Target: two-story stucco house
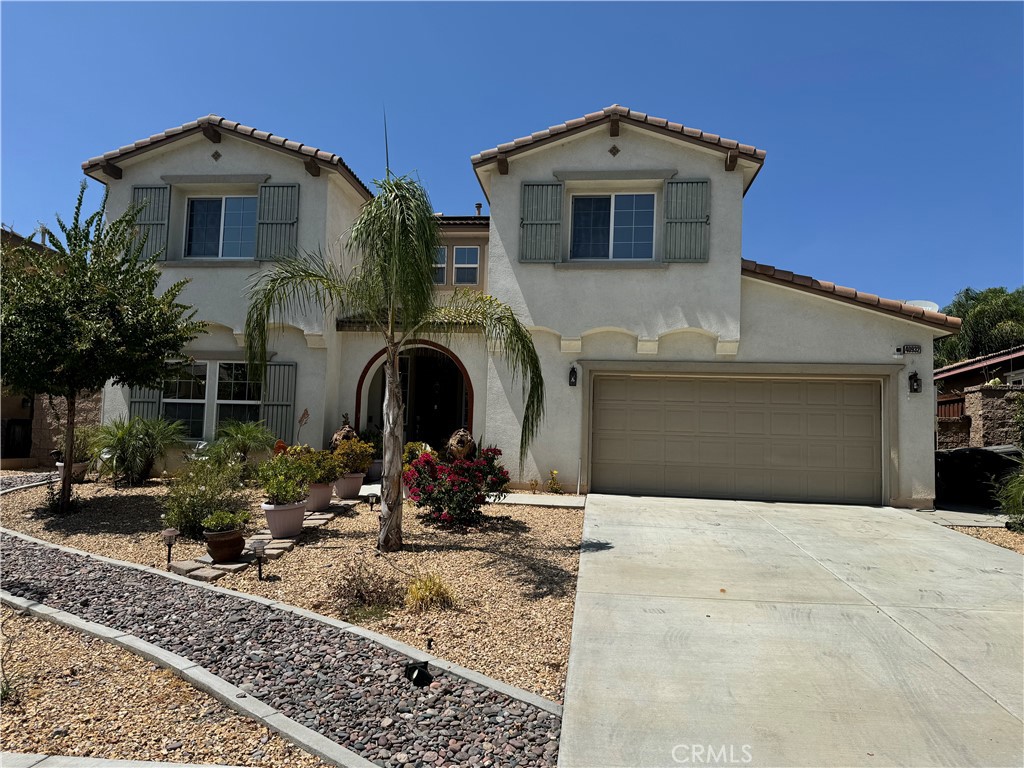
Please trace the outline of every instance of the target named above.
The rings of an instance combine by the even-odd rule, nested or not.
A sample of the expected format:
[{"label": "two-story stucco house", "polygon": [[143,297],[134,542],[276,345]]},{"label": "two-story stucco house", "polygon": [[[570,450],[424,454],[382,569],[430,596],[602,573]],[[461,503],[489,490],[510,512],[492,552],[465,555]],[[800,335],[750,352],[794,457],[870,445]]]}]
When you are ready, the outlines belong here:
[{"label": "two-story stucco house", "polygon": [[[465,287],[485,291],[513,306],[533,332],[547,386],[546,420],[528,458],[523,481],[558,470],[565,485],[598,492],[929,505],[934,494],[932,340],[957,331],[958,319],[745,260],[742,245],[743,200],[765,161],[765,151],[615,105],[474,155],[471,163],[490,205],[491,216],[440,216],[446,246],[437,253],[437,290]],[[303,317],[284,325],[271,337],[272,363],[266,382],[248,382],[242,361],[247,280],[284,249],[339,251],[347,229],[371,193],[340,157],[211,115],[85,162],[86,174],[109,185],[112,214],[145,199],[149,247],[162,252],[165,280],[193,279],[183,296],[211,327],[188,351],[196,359],[195,380],[165,382],[161,391],[105,391],[104,418],[127,412],[183,419],[194,438],[210,438],[222,420],[263,418],[284,440],[295,440],[297,414],[310,411],[302,442],[324,443],[347,412],[358,429],[380,424],[382,347],[374,333],[343,317]],[[515,456],[520,435],[521,389],[479,337],[467,333],[442,345],[428,339],[411,349],[404,364],[408,438],[437,443],[460,425]]]}]

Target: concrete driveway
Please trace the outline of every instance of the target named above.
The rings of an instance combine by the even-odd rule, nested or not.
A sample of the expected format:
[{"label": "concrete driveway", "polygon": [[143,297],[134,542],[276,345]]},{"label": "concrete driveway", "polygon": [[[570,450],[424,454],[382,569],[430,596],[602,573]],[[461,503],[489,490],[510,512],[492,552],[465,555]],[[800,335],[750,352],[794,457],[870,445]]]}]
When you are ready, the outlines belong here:
[{"label": "concrete driveway", "polygon": [[592,495],[588,499],[569,665],[559,764],[565,768],[728,765],[775,766],[1015,766],[1024,765],[1024,614],[1024,557],[891,508],[646,498]]}]

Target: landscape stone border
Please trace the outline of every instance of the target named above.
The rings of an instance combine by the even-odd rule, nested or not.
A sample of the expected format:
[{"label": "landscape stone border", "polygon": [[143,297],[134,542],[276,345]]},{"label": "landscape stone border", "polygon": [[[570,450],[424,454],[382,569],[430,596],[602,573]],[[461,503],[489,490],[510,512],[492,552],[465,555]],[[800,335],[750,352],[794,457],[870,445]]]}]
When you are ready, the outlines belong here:
[{"label": "landscape stone border", "polygon": [[[210,694],[231,708],[266,725],[297,745],[336,765],[366,767],[374,764],[323,735],[289,718],[276,709],[256,699],[190,660],[131,635],[81,618],[73,614],[0,590],[0,600],[13,607],[78,630],[125,648],[171,670],[180,677]],[[431,667],[540,709],[561,718],[563,708],[552,701],[444,660],[378,633],[284,603],[200,582],[151,567],[125,562],[44,541],[0,526],[0,533],[48,548],[88,558],[118,567],[151,573],[193,587],[208,590],[322,623],[373,642],[413,660],[427,662]]]},{"label": "landscape stone border", "polygon": [[53,756],[35,753],[0,752],[0,765],[4,768],[241,768],[237,766],[205,764],[160,762],[129,760],[114,760],[73,756]]}]

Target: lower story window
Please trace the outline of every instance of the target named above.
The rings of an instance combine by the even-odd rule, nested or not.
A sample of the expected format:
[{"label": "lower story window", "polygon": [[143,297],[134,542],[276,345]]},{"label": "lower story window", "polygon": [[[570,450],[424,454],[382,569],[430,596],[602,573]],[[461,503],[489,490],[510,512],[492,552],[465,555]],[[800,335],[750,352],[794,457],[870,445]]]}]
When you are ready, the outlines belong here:
[{"label": "lower story window", "polygon": [[172,421],[179,420],[184,423],[187,437],[191,439],[202,440],[204,431],[206,397],[207,363],[198,363],[184,369],[175,379],[168,379],[163,382],[163,418]]},{"label": "lower story window", "polygon": [[250,380],[248,376],[248,366],[244,363],[218,363],[217,401],[217,428],[229,421],[244,422],[259,421],[262,392],[262,382]]},{"label": "lower story window", "polygon": [[582,260],[609,259],[654,259],[654,228],[655,194],[615,194],[611,195],[577,195],[572,197],[572,217],[570,258]]}]

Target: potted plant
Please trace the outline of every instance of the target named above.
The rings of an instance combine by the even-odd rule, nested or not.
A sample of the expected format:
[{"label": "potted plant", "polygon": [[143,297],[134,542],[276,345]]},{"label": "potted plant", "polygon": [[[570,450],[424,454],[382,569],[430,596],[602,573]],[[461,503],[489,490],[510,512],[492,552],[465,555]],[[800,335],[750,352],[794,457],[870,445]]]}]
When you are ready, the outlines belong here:
[{"label": "potted plant", "polygon": [[310,485],[306,509],[311,512],[327,509],[330,505],[334,489],[334,484],[344,473],[344,467],[340,457],[328,450],[315,450],[305,446],[294,446],[288,449],[288,454],[294,456],[297,461],[305,467]]},{"label": "potted plant", "polygon": [[245,511],[232,512],[221,509],[210,514],[202,521],[204,537],[206,541],[207,551],[214,563],[234,562],[238,560],[244,548],[244,526],[249,518],[249,513]]},{"label": "potted plant", "polygon": [[344,499],[357,499],[366,473],[374,459],[374,444],[355,438],[340,441],[334,453],[338,459],[342,473],[341,477],[336,484],[336,491],[339,498]]},{"label": "potted plant", "polygon": [[256,473],[257,479],[264,492],[266,500],[261,506],[266,515],[267,523],[273,538],[291,538],[301,533],[309,487],[307,468],[293,455],[283,452],[259,465]]},{"label": "potted plant", "polygon": [[[74,439],[74,448],[71,459],[72,483],[83,483],[86,473],[94,458],[94,443],[97,431],[96,427],[88,426],[76,427]],[[59,435],[58,442],[56,468],[59,477],[63,476],[64,461],[66,456],[64,448],[64,435]]]}]

